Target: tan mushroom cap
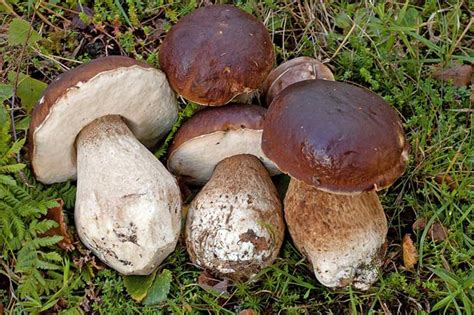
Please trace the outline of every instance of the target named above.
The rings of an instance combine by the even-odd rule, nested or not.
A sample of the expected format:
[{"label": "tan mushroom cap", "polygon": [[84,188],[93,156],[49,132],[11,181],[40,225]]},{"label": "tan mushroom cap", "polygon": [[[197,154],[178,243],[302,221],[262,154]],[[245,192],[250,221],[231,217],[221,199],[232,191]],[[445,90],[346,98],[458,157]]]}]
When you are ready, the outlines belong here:
[{"label": "tan mushroom cap", "polygon": [[198,9],[181,19],[171,30],[167,35],[161,46],[159,56],[161,67],[166,74],[174,90],[188,100],[202,105],[217,106],[228,103],[236,96],[252,92],[259,88],[272,68],[274,59],[272,42],[269,34],[264,25],[253,16],[231,5],[213,5]]},{"label": "tan mushroom cap", "polygon": [[261,140],[264,117],[266,109],[255,105],[241,104],[232,104],[222,107],[206,108],[198,112],[180,127],[168,151],[168,169],[173,173],[180,176],[187,182],[193,184],[204,184],[209,180],[217,164],[224,159],[238,154],[250,154],[256,156],[265,165],[271,176],[280,173],[278,169],[263,153],[261,149]]},{"label": "tan mushroom cap", "polygon": [[295,178],[324,191],[335,193],[348,194],[371,190],[380,190],[390,185],[404,172],[408,158],[408,147],[399,117],[395,111],[379,96],[367,90],[345,83],[321,80],[307,80],[289,86],[274,99],[267,113],[262,140],[262,151],[284,172]]},{"label": "tan mushroom cap", "polygon": [[82,129],[97,118],[108,115],[121,115],[139,141],[146,145],[153,145],[169,130],[177,118],[178,108],[175,95],[162,72],[153,68],[146,64],[127,57],[119,56],[110,56],[97,59],[82,65],[61,75],[58,79],[49,85],[33,112],[28,134],[29,157],[36,177],[43,183],[52,183],[75,179],[76,175],[76,158],[75,141],[77,136]]},{"label": "tan mushroom cap", "polygon": [[265,103],[269,106],[274,98],[285,88],[294,83],[305,80],[316,79],[320,79],[334,81],[334,76],[330,69],[325,65],[316,59],[309,57],[297,57],[281,64],[270,72],[263,86],[263,92],[265,95]]}]

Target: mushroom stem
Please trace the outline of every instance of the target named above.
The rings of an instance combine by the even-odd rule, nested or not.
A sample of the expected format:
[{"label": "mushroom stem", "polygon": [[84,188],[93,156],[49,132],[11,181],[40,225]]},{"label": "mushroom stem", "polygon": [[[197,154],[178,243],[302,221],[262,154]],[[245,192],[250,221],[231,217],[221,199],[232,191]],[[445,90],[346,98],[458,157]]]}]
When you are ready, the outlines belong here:
[{"label": "mushroom stem", "polygon": [[382,207],[376,193],[372,191],[353,195],[343,195],[327,193],[292,178],[284,201],[286,222],[293,240],[298,249],[305,255],[313,266],[316,277],[324,285],[328,287],[343,287],[352,283],[357,289],[366,290],[377,280],[378,271],[385,253],[385,242],[387,231],[387,221]]},{"label": "mushroom stem", "polygon": [[134,136],[120,116],[104,116],[93,121],[81,131],[76,140],[77,158],[77,193],[75,211],[75,220],[78,233],[83,243],[89,248],[104,262],[122,274],[130,274],[143,275],[151,273],[175,248],[179,235],[181,211],[181,197],[176,180],[166,169]]},{"label": "mushroom stem", "polygon": [[281,205],[276,189],[273,184],[267,171],[262,164],[255,156],[242,154],[224,159],[217,165],[211,178],[191,203],[188,214],[186,228],[186,240],[188,251],[193,262],[209,270],[215,274],[228,277],[237,280],[246,279],[273,262],[277,255],[283,239],[284,227]]}]

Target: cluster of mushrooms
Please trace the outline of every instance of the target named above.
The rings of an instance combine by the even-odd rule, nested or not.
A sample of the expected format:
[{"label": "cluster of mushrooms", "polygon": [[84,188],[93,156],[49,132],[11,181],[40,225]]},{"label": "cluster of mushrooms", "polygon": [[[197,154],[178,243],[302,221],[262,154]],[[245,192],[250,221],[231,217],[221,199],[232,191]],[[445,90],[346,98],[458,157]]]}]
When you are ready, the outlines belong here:
[{"label": "cluster of mushrooms", "polygon": [[[307,57],[293,59],[273,69],[274,59],[272,40],[264,25],[251,15],[229,5],[214,5],[198,9],[183,18],[170,30],[160,48],[159,57],[161,71],[129,57],[111,56],[97,59],[67,72],[50,84],[34,110],[28,136],[29,155],[34,173],[38,180],[47,184],[77,179],[77,192],[74,218],[79,237],[104,263],[125,275],[145,275],[153,272],[176,247],[181,230],[182,198],[176,178],[190,186],[204,186],[191,202],[186,219],[185,236],[188,253],[194,263],[218,276],[244,281],[273,262],[277,256],[284,237],[285,221],[295,245],[309,260],[319,281],[330,288],[351,285],[366,290],[376,279],[385,249],[387,222],[376,192],[392,184],[405,171],[408,147],[398,115],[382,98],[363,88],[335,81],[330,70],[317,60]],[[176,94],[203,107],[178,130],[168,151],[166,167],[149,151],[168,133],[179,115]],[[283,205],[270,176],[287,173],[291,179]],[[267,108],[250,104],[260,94]]]}]

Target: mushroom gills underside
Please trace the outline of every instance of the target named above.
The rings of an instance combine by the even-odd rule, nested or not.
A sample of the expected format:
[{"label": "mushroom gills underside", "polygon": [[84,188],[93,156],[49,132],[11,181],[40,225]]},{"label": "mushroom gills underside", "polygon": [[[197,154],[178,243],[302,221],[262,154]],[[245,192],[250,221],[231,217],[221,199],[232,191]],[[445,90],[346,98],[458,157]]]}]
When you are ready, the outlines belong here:
[{"label": "mushroom gills underside", "polygon": [[187,182],[194,185],[204,184],[208,181],[219,162],[226,158],[241,154],[250,154],[257,157],[265,166],[272,175],[278,174],[279,170],[264,154],[261,149],[261,140],[262,130],[244,129],[218,131],[188,140],[177,149],[172,154],[168,160],[168,168],[173,172],[178,175],[184,176]]},{"label": "mushroom gills underside", "polygon": [[[120,115],[138,140],[146,146],[152,146],[168,132],[178,117],[178,107],[175,95],[169,86],[163,73],[156,69],[135,66],[115,69],[100,73],[84,82],[80,82],[64,91],[61,96],[54,100],[54,104],[47,105],[48,113],[38,124],[35,128],[30,126],[32,135],[30,141],[35,145],[30,153],[32,166],[37,179],[42,182],[48,184],[77,179],[77,174],[75,142],[80,131],[96,119],[108,115]],[[42,97],[37,106],[43,105],[47,98]]]},{"label": "mushroom gills underside", "polygon": [[122,274],[131,275],[145,275],[150,273],[175,249],[180,231],[181,209],[181,198],[179,188],[175,179],[151,152],[146,149],[134,136],[120,116],[105,116],[94,121],[85,127],[79,135],[76,142],[77,156],[77,190],[75,212],[76,227],[82,242],[98,256],[102,261]]},{"label": "mushroom gills underside", "polygon": [[211,178],[192,202],[189,209],[186,226],[186,242],[189,254],[193,262],[217,275],[239,280],[247,279],[266,266],[270,265],[278,254],[283,239],[284,227],[281,204],[274,186],[267,171],[259,160],[251,155],[237,155],[223,160],[218,164]]},{"label": "mushroom gills underside", "polygon": [[285,212],[285,218],[293,241],[297,247],[308,259],[313,267],[316,278],[324,285],[328,287],[344,287],[350,284],[359,289],[366,290],[377,280],[379,268],[386,250],[387,221],[382,207],[376,193],[371,191],[355,195],[343,195],[324,192],[295,179],[291,179],[284,202]]}]

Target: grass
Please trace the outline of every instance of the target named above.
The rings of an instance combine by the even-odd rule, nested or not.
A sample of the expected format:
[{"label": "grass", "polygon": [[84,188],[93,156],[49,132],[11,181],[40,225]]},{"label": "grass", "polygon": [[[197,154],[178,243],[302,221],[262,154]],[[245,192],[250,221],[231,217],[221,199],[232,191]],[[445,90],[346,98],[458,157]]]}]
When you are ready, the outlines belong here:
[{"label": "grass", "polygon": [[[411,148],[409,167],[403,177],[380,195],[389,222],[388,251],[379,281],[366,293],[351,288],[332,290],[322,286],[316,281],[308,264],[287,238],[275,264],[259,273],[254,281],[229,285],[224,293],[201,288],[197,280],[201,271],[190,263],[182,242],[160,268],[172,271],[171,287],[166,300],[153,307],[135,303],[127,293],[121,276],[96,264],[92,256],[78,242],[76,251],[67,254],[53,244],[47,248],[62,255],[54,276],[43,270],[52,279],[61,278],[60,284],[35,296],[34,287],[20,294],[18,289],[28,275],[15,268],[21,253],[7,242],[0,243],[0,303],[7,313],[36,313],[47,310],[74,313],[132,314],[137,313],[212,313],[233,314],[248,309],[267,314],[425,314],[429,313],[472,314],[474,291],[474,232],[473,119],[472,86],[458,87],[449,82],[435,80],[432,73],[442,67],[449,67],[455,62],[468,64],[474,61],[472,3],[468,1],[426,1],[381,3],[338,1],[333,3],[316,1],[281,2],[266,1],[236,1],[237,5],[264,21],[273,39],[278,63],[300,55],[315,56],[331,67],[337,80],[352,82],[369,88],[389,101],[400,113]],[[16,86],[16,97],[3,97],[2,101],[13,115],[18,139],[23,138],[34,96],[43,88],[39,81],[49,83],[60,73],[85,61],[107,54],[124,54],[158,66],[157,53],[160,42],[173,23],[202,3],[128,0],[102,1],[92,5],[92,1],[42,1],[0,0],[0,70],[2,82],[0,96],[11,86]],[[406,233],[411,234],[418,253],[418,262],[411,271],[403,266],[401,240]],[[444,240],[432,240],[429,231],[434,224],[442,224],[448,231]],[[27,34],[8,34],[9,27],[16,18],[26,24]],[[419,218],[426,218],[426,224],[421,230],[413,230],[412,224]],[[192,106],[182,101],[183,119],[192,114]],[[68,219],[73,223],[73,202],[68,202]],[[164,156],[166,146],[157,149],[157,156]],[[20,160],[26,163],[26,152],[21,151]],[[30,181],[39,191],[46,189]]]}]

